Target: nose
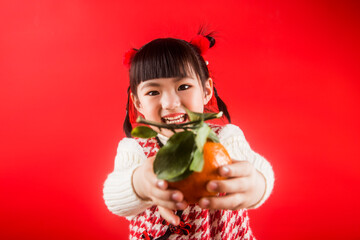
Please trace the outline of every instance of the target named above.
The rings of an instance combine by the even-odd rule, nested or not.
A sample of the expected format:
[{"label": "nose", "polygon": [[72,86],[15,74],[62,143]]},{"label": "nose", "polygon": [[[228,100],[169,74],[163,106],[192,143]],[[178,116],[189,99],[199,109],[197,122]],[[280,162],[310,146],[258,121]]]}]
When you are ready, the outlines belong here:
[{"label": "nose", "polygon": [[161,101],[162,107],[163,109],[170,110],[178,108],[180,105],[180,99],[178,95],[176,93],[172,92],[164,92],[162,95]]}]

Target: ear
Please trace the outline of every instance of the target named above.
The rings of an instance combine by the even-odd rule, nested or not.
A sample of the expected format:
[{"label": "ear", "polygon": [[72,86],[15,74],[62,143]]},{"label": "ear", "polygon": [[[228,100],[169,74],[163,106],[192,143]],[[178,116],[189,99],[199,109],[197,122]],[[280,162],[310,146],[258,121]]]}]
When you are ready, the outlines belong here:
[{"label": "ear", "polygon": [[138,97],[136,96],[131,92],[130,95],[131,100],[133,103],[137,111],[141,113],[142,114],[143,114],[142,111],[142,106],[140,101]]},{"label": "ear", "polygon": [[205,83],[204,90],[203,88],[204,92],[204,105],[205,105],[209,102],[212,97],[213,93],[213,80],[210,78],[208,78]]}]

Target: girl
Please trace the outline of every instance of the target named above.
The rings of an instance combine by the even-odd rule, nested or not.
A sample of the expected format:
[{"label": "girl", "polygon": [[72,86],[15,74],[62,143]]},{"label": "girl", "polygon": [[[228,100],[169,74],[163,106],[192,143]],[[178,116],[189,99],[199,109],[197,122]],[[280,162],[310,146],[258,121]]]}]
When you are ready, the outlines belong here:
[{"label": "girl", "polygon": [[136,115],[142,115],[145,119],[161,123],[181,123],[189,121],[185,108],[195,112],[214,111],[223,111],[230,123],[230,117],[224,103],[218,96],[212,80],[209,75],[207,64],[202,55],[216,43],[212,36],[200,34],[190,42],[170,38],[153,40],[138,50],[133,49],[127,54],[126,61],[130,68],[130,83],[126,118],[124,124],[124,129],[127,136],[119,143],[113,172],[109,174],[104,186],[104,196],[105,202],[110,211],[118,215],[127,217],[130,222],[130,239],[253,239],[246,209],[259,207],[269,196],[272,190],[274,182],[274,176],[271,166],[263,157],[252,151],[241,130],[237,126],[230,124],[223,126],[210,125],[233,159],[233,163],[218,169],[220,175],[227,177],[226,180],[209,181],[206,190],[225,194],[203,198],[197,204],[188,204],[180,191],[168,188],[167,181],[157,179],[152,167],[157,152],[173,133],[166,129],[152,128],[160,134],[155,138],[145,139],[131,138],[130,132],[135,123]]}]

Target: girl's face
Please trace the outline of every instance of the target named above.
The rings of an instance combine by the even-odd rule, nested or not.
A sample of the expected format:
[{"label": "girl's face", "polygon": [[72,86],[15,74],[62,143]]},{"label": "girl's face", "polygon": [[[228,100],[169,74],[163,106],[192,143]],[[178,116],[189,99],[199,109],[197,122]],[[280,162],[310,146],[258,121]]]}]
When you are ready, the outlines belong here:
[{"label": "girl's face", "polygon": [[[210,78],[206,81],[204,89],[199,79],[195,76],[192,76],[184,78],[165,78],[153,79],[142,82],[137,86],[137,96],[131,95],[133,101],[135,106],[140,113],[144,115],[145,119],[161,123],[172,124],[177,124],[189,121],[185,108],[186,108],[194,112],[204,112],[204,106],[210,99],[213,93],[213,84]],[[170,137],[173,133],[171,130],[163,129],[159,132],[158,128],[151,127],[156,131],[168,137]]]}]

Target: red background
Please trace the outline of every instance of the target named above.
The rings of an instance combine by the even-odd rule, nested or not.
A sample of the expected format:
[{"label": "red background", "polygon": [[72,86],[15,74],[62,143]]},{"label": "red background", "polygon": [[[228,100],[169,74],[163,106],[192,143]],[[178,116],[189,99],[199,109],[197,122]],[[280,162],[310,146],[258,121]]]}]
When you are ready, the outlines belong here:
[{"label": "red background", "polygon": [[264,1],[125,1],[97,1],[71,0],[59,1],[0,1],[0,195],[0,239],[127,239],[128,221],[109,213],[102,199],[102,185],[112,168],[118,142],[124,135],[122,130],[128,81],[126,69],[122,65],[122,54],[131,47],[138,47],[157,37],[178,37],[190,40],[195,34],[199,25],[205,23],[218,32],[217,44],[207,55],[220,95],[228,103],[233,122],[241,127],[254,150],[262,154],[272,163],[276,176],[275,188],[271,197],[260,209],[250,211],[252,229],[258,239],[360,239],[359,178],[360,91],[359,76],[359,1]]}]

